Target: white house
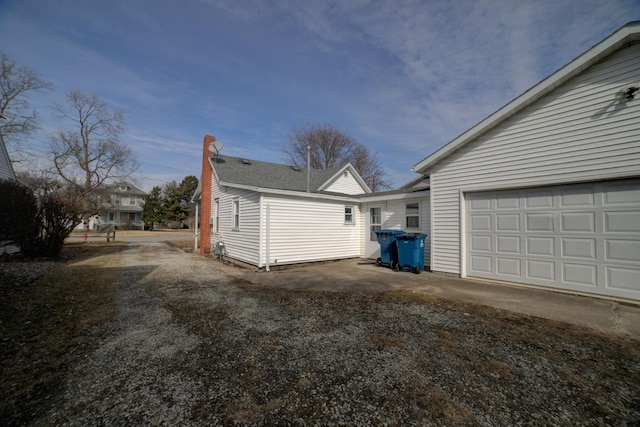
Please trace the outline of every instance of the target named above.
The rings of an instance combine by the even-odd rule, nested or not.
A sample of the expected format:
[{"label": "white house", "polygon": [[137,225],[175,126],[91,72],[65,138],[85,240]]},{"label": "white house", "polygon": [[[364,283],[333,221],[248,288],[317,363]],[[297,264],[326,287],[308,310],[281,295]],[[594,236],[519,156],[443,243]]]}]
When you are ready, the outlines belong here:
[{"label": "white house", "polygon": [[415,165],[414,171],[429,177],[431,192],[431,270],[461,275],[501,280],[621,298],[640,300],[640,22],[631,22],[463,134]]},{"label": "white house", "polygon": [[98,230],[106,226],[113,226],[119,229],[143,229],[145,224],[142,218],[142,213],[145,199],[149,195],[141,189],[129,182],[117,182],[107,186],[100,199],[99,214],[91,218],[88,224],[81,224],[76,228],[79,230],[87,229],[94,230]]},{"label": "white house", "polygon": [[199,201],[200,217],[200,250],[203,255],[222,243],[229,258],[264,269],[280,265],[358,257],[379,257],[379,246],[374,230],[390,228],[419,233],[428,231],[429,225],[428,187],[421,185],[396,191],[373,193],[350,164],[325,170],[316,170],[221,155],[210,149],[216,137],[204,136],[202,178],[193,200]]}]

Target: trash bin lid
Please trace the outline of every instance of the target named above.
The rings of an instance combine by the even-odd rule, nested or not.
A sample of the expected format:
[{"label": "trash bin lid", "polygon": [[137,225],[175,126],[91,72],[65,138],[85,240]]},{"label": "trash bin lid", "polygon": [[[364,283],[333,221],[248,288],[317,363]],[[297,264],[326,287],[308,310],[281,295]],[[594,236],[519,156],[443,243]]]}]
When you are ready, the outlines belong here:
[{"label": "trash bin lid", "polygon": [[380,229],[382,230],[377,230],[374,232],[378,235],[403,235],[405,232],[403,230],[389,229]]},{"label": "trash bin lid", "polygon": [[424,234],[404,234],[397,236],[398,241],[399,240],[414,240],[423,239],[427,236]]}]

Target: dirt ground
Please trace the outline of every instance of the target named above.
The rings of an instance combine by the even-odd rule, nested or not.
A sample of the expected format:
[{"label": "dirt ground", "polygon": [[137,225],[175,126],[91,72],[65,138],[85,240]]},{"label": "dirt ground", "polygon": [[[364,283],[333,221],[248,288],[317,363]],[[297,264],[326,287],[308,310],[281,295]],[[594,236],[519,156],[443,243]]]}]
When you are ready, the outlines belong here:
[{"label": "dirt ground", "polygon": [[0,306],[1,360],[0,412],[7,425],[428,425],[510,426],[515,425],[640,425],[640,341],[618,335],[609,335],[572,325],[406,291],[335,292],[293,289],[287,283],[268,285],[250,282],[243,270],[188,253],[166,243],[123,243],[80,246],[77,255],[35,282],[22,286],[1,269],[0,282],[4,296]]}]

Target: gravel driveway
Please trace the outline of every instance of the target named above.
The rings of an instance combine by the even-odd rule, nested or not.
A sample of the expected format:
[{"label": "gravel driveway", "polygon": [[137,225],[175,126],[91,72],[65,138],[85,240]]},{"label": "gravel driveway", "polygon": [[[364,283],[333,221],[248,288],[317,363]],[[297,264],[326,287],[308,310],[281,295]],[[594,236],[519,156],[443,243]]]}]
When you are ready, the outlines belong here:
[{"label": "gravel driveway", "polygon": [[97,344],[69,368],[61,403],[33,424],[38,425],[407,425],[640,425],[640,342],[623,337],[611,337],[566,324],[404,292],[340,292],[294,291],[278,286],[257,285],[244,280],[241,270],[184,252],[165,243],[130,244],[122,252],[114,275],[117,279],[118,315],[95,330]]}]

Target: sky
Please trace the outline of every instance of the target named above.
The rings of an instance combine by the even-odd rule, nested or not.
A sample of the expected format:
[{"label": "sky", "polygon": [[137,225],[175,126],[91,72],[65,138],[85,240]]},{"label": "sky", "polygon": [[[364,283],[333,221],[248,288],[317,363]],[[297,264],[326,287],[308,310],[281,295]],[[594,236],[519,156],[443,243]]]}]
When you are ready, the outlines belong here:
[{"label": "sky", "polygon": [[29,99],[41,118],[41,128],[29,137],[29,147],[45,163],[49,136],[63,125],[52,116],[51,104],[64,102],[65,94],[74,89],[96,95],[124,114],[127,129],[119,141],[130,146],[141,164],[139,185],[145,190],[190,175],[200,176],[203,137],[209,133],[223,143],[221,154],[277,163],[288,163],[281,150],[291,129],[313,123],[329,123],[351,136],[376,156],[394,189],[418,176],[410,170],[414,165],[629,22],[640,19],[640,0],[479,0],[461,1],[345,0],[337,1],[291,0],[0,0],[0,50],[20,65],[29,66],[54,85],[52,92],[33,94]]}]

